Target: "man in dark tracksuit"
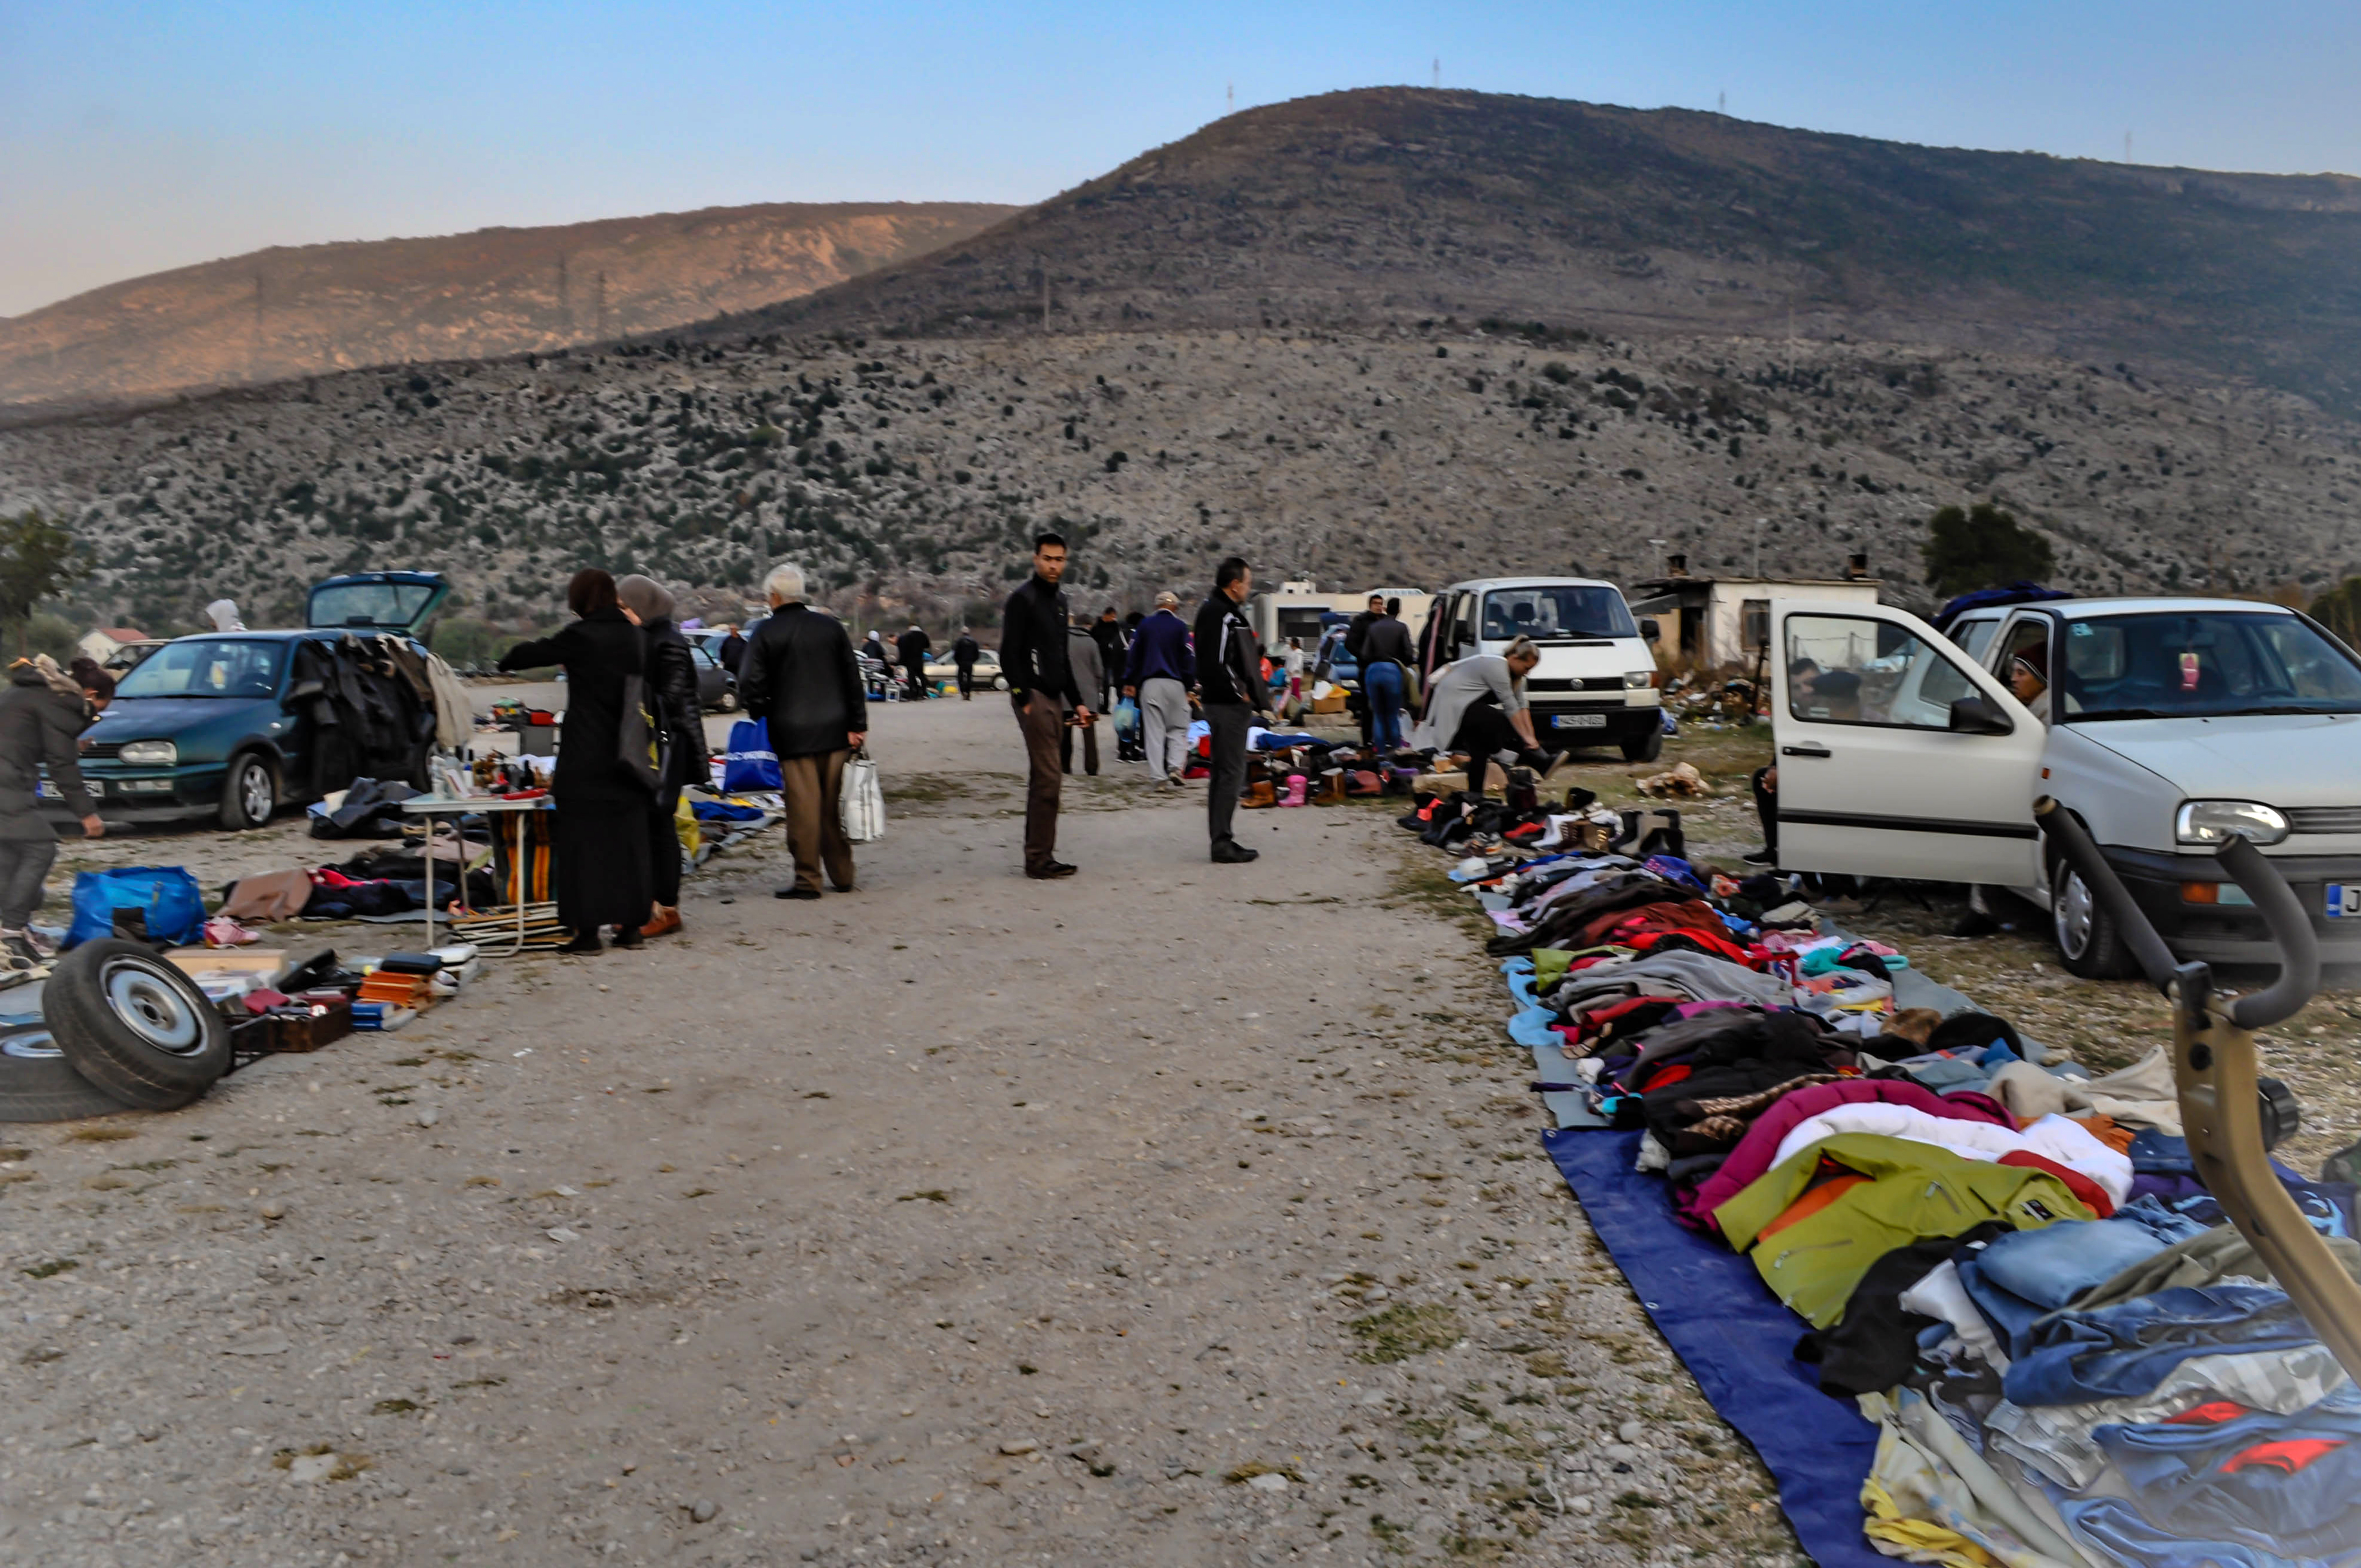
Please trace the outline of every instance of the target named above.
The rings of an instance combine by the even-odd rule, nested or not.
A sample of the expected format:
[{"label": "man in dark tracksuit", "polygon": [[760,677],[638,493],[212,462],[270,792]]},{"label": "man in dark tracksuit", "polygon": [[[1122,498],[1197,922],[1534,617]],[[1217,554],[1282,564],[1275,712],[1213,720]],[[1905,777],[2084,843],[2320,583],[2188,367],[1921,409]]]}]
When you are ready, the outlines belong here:
[{"label": "man in dark tracksuit", "polygon": [[78,767],[79,736],[113,692],[113,679],[92,665],[82,673],[81,685],[45,658],[10,665],[6,685],[0,689],[0,965],[22,969],[48,960],[27,930],[30,919],[42,902],[44,880],[57,855],[58,835],[37,804],[38,771],[46,762],[49,780],[91,839],[103,836],[104,827]]},{"label": "man in dark tracksuit", "polygon": [[956,667],[958,685],[962,701],[972,700],[973,672],[981,649],[969,629],[963,627],[951,647],[951,655]]},{"label": "man in dark tracksuit", "polygon": [[1060,585],[1069,557],[1066,542],[1055,533],[1043,533],[1036,539],[1032,576],[1009,597],[1004,609],[1000,660],[1027,752],[1028,769],[1024,859],[1026,875],[1038,880],[1071,876],[1077,868],[1054,858],[1061,778],[1060,747],[1069,702],[1079,722],[1090,721],[1097,697],[1080,691],[1068,656],[1069,614]]},{"label": "man in dark tracksuit", "polygon": [[1257,859],[1259,851],[1236,844],[1231,828],[1245,779],[1246,730],[1257,712],[1268,713],[1268,688],[1261,674],[1260,647],[1241,607],[1250,592],[1251,572],[1244,559],[1233,556],[1218,565],[1214,588],[1197,613],[1192,631],[1201,699],[1211,734],[1208,817],[1212,860],[1217,863],[1241,863]]}]

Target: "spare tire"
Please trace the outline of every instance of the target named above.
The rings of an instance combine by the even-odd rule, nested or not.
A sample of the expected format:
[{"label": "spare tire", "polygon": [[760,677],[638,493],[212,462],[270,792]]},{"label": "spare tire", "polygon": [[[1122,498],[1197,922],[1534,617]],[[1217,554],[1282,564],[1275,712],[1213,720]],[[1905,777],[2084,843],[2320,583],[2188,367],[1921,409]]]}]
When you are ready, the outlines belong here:
[{"label": "spare tire", "polygon": [[103,1092],[74,1069],[47,1027],[38,1025],[0,1034],[0,1123],[46,1123],[77,1120],[122,1113],[131,1108]]},{"label": "spare tire", "polygon": [[100,1090],[132,1107],[148,1110],[178,1109],[198,1099],[227,1069],[233,1058],[229,1029],[216,1008],[184,973],[146,946],[116,938],[87,941],[57,961],[44,990],[44,1016],[71,1066]]}]

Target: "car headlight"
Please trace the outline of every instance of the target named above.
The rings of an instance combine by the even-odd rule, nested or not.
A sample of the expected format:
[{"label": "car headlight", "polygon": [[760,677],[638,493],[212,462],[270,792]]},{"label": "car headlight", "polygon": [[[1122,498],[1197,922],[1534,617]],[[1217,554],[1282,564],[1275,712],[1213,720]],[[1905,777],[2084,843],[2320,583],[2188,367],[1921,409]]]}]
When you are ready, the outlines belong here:
[{"label": "car headlight", "polygon": [[1652,668],[1646,670],[1628,671],[1623,674],[1623,685],[1626,690],[1644,689],[1652,685],[1656,676],[1656,671]]},{"label": "car headlight", "polygon": [[2290,836],[2290,825],[2279,810],[2262,803],[2234,800],[2200,800],[2182,803],[2175,817],[2175,837],[2179,843],[2192,845],[2219,845],[2233,837],[2241,837],[2259,845],[2276,844]]},{"label": "car headlight", "polygon": [[173,766],[177,762],[177,745],[170,740],[148,740],[128,742],[123,745],[118,753],[119,760],[126,764],[136,766]]}]

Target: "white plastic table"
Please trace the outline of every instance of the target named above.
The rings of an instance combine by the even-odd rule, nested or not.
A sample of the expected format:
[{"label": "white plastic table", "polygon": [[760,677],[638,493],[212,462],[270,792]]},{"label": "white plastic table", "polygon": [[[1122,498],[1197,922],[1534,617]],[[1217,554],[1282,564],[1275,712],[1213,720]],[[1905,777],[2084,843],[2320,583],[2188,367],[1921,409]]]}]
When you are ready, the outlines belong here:
[{"label": "white plastic table", "polygon": [[[523,813],[554,809],[554,802],[546,795],[513,801],[497,796],[456,797],[438,795],[420,795],[400,802],[401,811],[431,819],[426,856],[425,950],[434,948],[434,877],[431,820],[436,815],[511,814],[514,821],[514,850],[512,861],[518,878],[517,941],[510,952],[523,951],[527,920],[522,866],[524,843]],[[463,900],[465,895],[464,866],[456,879]]]}]

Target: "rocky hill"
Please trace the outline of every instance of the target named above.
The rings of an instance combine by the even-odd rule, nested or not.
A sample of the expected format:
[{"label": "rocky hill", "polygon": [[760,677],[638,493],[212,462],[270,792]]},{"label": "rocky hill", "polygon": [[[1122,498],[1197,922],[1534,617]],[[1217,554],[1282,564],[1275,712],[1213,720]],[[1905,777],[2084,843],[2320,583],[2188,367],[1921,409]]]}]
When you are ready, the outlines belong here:
[{"label": "rocky hill", "polygon": [[1046,264],[1051,330],[1224,327],[1361,331],[1444,316],[1533,321],[1626,332],[1722,333],[1922,343],[2056,354],[2110,365],[2130,357],[2256,378],[2355,411],[2361,380],[2361,180],[2224,173],[1930,148],[1774,127],[1709,114],[1413,89],[1336,93],[1237,114],[1053,199],[972,240],[755,315],[765,325],[932,337],[1039,329]]},{"label": "rocky hill", "polygon": [[751,205],[537,228],[493,228],[458,236],[274,248],[113,284],[0,323],[0,405],[94,403],[418,360],[495,356],[655,332],[804,294],[969,236],[1015,210],[987,203],[881,203]]},{"label": "rocky hill", "polygon": [[[1221,151],[1235,214],[1200,230],[1154,218],[1171,200],[1109,178],[946,249],[729,325],[620,346],[324,377],[145,412],[62,419],[0,433],[0,511],[38,503],[72,521],[99,565],[81,609],[138,624],[187,624],[204,599],[227,593],[261,616],[291,615],[316,576],[367,565],[438,566],[458,576],[474,612],[510,623],[553,613],[566,573],[587,561],[649,571],[720,603],[751,589],[771,559],[798,558],[844,609],[950,619],[992,603],[1019,570],[1028,532],[1056,521],[1076,537],[1082,590],[1135,604],[1165,585],[1195,592],[1219,554],[1244,552],[1264,575],[1430,584],[1501,570],[1582,570],[1630,580],[1677,550],[1702,567],[1828,575],[1856,551],[1906,589],[1926,517],[1941,504],[1995,496],[2057,542],[2063,580],[2082,587],[2275,589],[2360,570],[2361,429],[2309,395],[2225,369],[2257,344],[2291,344],[2261,293],[2218,297],[2219,332],[2177,327],[2170,356],[2070,358],[2034,319],[2070,290],[2013,254],[2036,192],[1954,214],[1955,284],[1909,292],[1938,259],[1932,215],[1958,195],[1919,186],[1919,234],[1871,232],[1848,169],[2031,167],[2141,203],[2143,172],[1813,138],[1719,120],[1434,93],[1378,92],[1242,115],[1187,143],[1187,211],[1224,209],[1210,158]],[[2186,233],[2290,235],[2351,217],[2281,203],[2293,184],[2224,176]],[[1671,184],[1664,126],[1756,149],[1752,201],[1704,178]],[[1526,127],[1488,162],[1440,131],[1363,144],[1388,117]],[[1586,181],[1543,158],[1575,123],[1627,127]],[[1787,333],[1778,279],[1853,313]],[[2148,288],[2197,320],[2204,288],[2150,258]],[[1834,146],[1818,196],[1804,165],[1762,149]],[[2167,332],[2164,312],[2124,304],[2106,330]],[[1049,332],[1038,325],[1039,275],[1018,265],[1039,244],[1052,285]],[[1683,222],[1727,240],[1679,252],[1657,240]],[[1799,260],[1817,221],[1821,260]],[[1625,277],[1598,258],[1642,256]]]}]

